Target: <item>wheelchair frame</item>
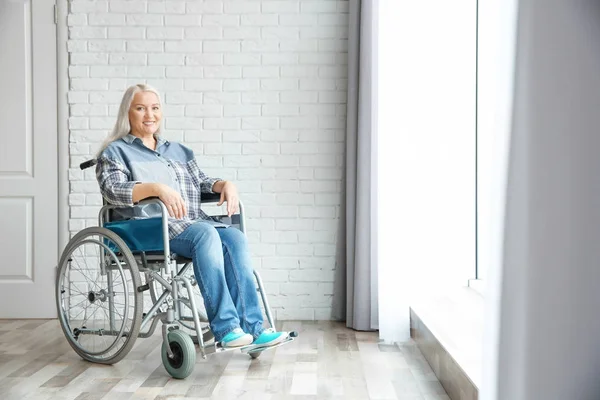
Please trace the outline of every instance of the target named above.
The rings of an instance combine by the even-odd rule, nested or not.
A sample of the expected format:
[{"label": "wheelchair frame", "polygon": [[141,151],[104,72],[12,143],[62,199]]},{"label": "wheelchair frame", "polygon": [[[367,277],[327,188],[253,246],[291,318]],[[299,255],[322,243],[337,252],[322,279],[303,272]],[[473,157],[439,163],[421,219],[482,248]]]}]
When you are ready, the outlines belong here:
[{"label": "wheelchair frame", "polygon": [[[214,353],[238,349],[254,358],[258,357],[262,351],[274,348],[294,340],[297,332],[290,332],[285,340],[273,346],[250,345],[243,347],[223,348],[215,339],[211,345],[204,344],[212,335],[208,325],[206,312],[198,307],[193,286],[197,284],[192,270],[191,280],[187,275],[192,265],[192,260],[171,253],[169,243],[168,220],[169,215],[165,205],[159,198],[148,198],[136,203],[133,207],[154,204],[160,205],[164,251],[160,253],[147,254],[143,251],[133,252],[119,235],[104,226],[111,221],[111,210],[131,208],[104,203],[98,215],[98,227],[87,228],[81,231],[67,244],[59,262],[56,289],[56,300],[59,320],[70,345],[83,358],[93,362],[109,364],[117,362],[127,355],[137,338],[146,338],[153,335],[159,321],[162,321],[163,363],[168,372],[176,378],[185,378],[192,372],[195,356],[194,342],[198,344],[203,358]],[[86,246],[90,244],[100,245],[101,249],[97,254],[99,258],[99,267],[94,274],[106,277],[106,290],[89,286],[81,291],[75,289],[67,274],[82,270],[71,266],[78,261],[73,254],[81,245]],[[108,301],[108,309],[102,307],[108,320],[109,329],[88,329],[85,325],[90,317],[84,318],[81,328],[71,329],[71,299],[62,297],[68,291],[70,295],[74,291],[83,296],[83,302]],[[184,372],[169,370],[168,363],[175,358],[169,333],[179,329],[179,324],[194,332],[196,336],[189,336],[182,331],[178,332],[176,346],[183,345],[185,357],[192,358],[191,365],[188,359]],[[114,336],[115,340],[108,348],[100,352],[90,352],[82,347],[78,337],[82,335]],[[113,272],[118,272],[123,280],[124,308],[121,329],[116,328],[115,313],[115,301],[117,293],[113,284]],[[268,322],[273,329],[275,324],[260,275],[254,268],[254,276]],[[133,292],[134,309],[130,328],[126,332],[126,322],[129,316],[129,291],[127,287],[123,265],[129,265]],[[143,293],[149,289],[153,303],[148,312],[142,315],[141,323],[137,317],[144,310]],[[216,203],[221,199],[219,194],[202,194],[202,204]],[[244,204],[240,201],[239,208],[239,230],[245,234]],[[121,338],[125,338],[124,345],[107,359],[96,357],[110,354]],[[106,243],[108,238],[121,248],[121,252],[113,252]],[[91,160],[80,164],[81,170],[93,166],[96,160]],[[104,236],[103,240],[90,239],[89,236]],[[191,312],[191,317],[182,315],[186,309]],[[155,283],[159,284],[162,291],[159,296]],[[182,290],[187,292],[187,299],[180,294]],[[194,327],[187,326],[184,322],[193,322]],[[97,277],[93,284],[99,288]],[[145,280],[144,284],[140,273],[144,273]],[[179,348],[180,362],[183,357]],[[141,304],[141,311],[135,308]],[[87,258],[85,247],[83,256]],[[177,265],[183,265],[179,270]]]},{"label": "wheelchair frame", "polygon": [[[179,297],[179,286],[171,284],[166,280],[155,270],[149,267],[149,262],[144,252],[134,255],[139,264],[141,262],[140,272],[144,272],[163,287],[163,292],[143,318],[141,323],[139,337],[145,338],[153,335],[159,319],[163,321],[163,340],[167,347],[169,355],[173,355],[168,345],[167,332],[168,327],[174,326],[174,322],[181,320],[180,304],[186,305],[191,311],[201,353],[204,359],[211,353],[240,349],[236,348],[228,349],[218,346],[216,340],[212,346],[204,345],[204,335],[202,331],[200,322],[208,323],[208,317],[203,313],[201,320],[192,287],[192,283],[185,275],[193,264],[191,259],[180,257],[170,252],[168,226],[168,212],[164,203],[157,198],[143,199],[134,206],[141,206],[151,204],[158,204],[161,208],[163,243],[164,248],[163,259],[150,261],[156,263],[161,261],[164,266],[164,271],[169,275],[172,282],[181,282],[185,287],[188,293],[188,300]],[[253,270],[267,319],[271,327],[275,328],[275,325],[260,275],[254,268]],[[100,227],[104,227],[105,223],[110,222],[110,211],[114,209],[121,209],[126,207],[105,204],[100,210],[98,219]],[[245,220],[243,204],[241,200],[239,204],[240,229],[245,235]],[[170,293],[173,307],[169,307],[166,312],[157,313],[158,309],[167,301]],[[217,203],[220,199],[216,197],[207,197],[202,199],[202,203]],[[185,264],[179,271],[174,270],[171,265],[173,261],[177,264]],[[147,333],[141,333],[150,321],[152,321],[151,327]],[[101,254],[102,265],[104,265],[104,255]],[[147,279],[146,285],[152,284]]]}]

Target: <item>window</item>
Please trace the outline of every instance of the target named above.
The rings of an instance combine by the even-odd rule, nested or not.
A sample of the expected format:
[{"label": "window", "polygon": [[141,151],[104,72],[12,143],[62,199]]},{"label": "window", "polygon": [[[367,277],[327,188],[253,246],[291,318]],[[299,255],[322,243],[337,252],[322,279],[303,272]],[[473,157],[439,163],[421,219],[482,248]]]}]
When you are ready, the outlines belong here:
[{"label": "window", "polygon": [[514,9],[508,4],[495,0],[479,0],[478,4],[477,27],[477,185],[477,258],[476,279],[482,280],[490,279],[490,269],[502,260],[503,221],[504,217],[506,173],[508,166],[508,152],[510,125],[510,115],[512,103],[512,74],[514,54],[513,38],[514,34]]}]

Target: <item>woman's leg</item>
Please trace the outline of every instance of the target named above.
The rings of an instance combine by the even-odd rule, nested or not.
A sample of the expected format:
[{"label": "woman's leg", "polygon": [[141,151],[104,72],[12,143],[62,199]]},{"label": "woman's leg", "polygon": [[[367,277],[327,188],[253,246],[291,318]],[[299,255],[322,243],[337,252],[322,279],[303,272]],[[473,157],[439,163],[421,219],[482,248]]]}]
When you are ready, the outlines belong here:
[{"label": "woman's leg", "polygon": [[196,278],[203,297],[211,329],[217,341],[221,341],[227,334],[240,327],[240,322],[234,303],[227,287],[221,239],[214,226],[206,223],[199,222],[192,225],[179,235],[170,241],[170,250],[184,257],[192,258]]},{"label": "woman's leg", "polygon": [[242,329],[256,338],[263,332],[263,317],[259,302],[254,275],[245,235],[239,230],[235,228],[216,228],[222,243],[222,252],[224,260],[225,276],[231,297],[236,308],[240,321]]},{"label": "woman's leg", "polygon": [[260,346],[271,346],[283,342],[288,336],[288,332],[278,332],[272,329],[265,330],[262,325],[263,318],[256,289],[254,276],[245,235],[236,228],[217,228],[222,243],[226,278],[230,294],[235,304],[243,329],[254,337],[254,344]]}]

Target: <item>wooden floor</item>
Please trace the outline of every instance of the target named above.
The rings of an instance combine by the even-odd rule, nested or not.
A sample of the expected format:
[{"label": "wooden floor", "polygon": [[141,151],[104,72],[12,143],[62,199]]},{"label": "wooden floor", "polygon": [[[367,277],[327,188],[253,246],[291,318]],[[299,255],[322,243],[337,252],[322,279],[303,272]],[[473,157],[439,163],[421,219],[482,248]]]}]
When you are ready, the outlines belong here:
[{"label": "wooden floor", "polygon": [[286,321],[281,323],[280,330],[298,330],[300,335],[296,341],[264,353],[256,361],[238,351],[215,354],[204,360],[199,356],[193,374],[185,380],[172,380],[162,366],[160,355],[160,328],[150,339],[138,339],[133,349],[124,360],[112,366],[92,364],[81,360],[68,344],[56,320],[0,320],[0,399],[104,399],[111,400],[134,399],[246,399],[275,400],[300,399],[349,399],[450,400],[413,341],[396,347],[378,344],[377,333],[356,332],[346,328],[343,323],[329,322]]}]

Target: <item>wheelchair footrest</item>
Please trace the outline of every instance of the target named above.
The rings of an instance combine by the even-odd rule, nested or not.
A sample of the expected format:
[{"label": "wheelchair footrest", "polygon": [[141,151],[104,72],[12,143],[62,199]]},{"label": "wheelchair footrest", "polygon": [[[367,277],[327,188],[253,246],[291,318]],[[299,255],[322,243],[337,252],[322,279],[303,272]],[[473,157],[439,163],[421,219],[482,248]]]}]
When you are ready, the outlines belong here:
[{"label": "wheelchair footrest", "polygon": [[241,348],[241,352],[249,354],[252,353],[256,353],[275,348],[286,344],[294,340],[298,335],[298,333],[294,331],[288,333],[288,337],[280,343],[273,345],[252,345],[246,346]]}]

